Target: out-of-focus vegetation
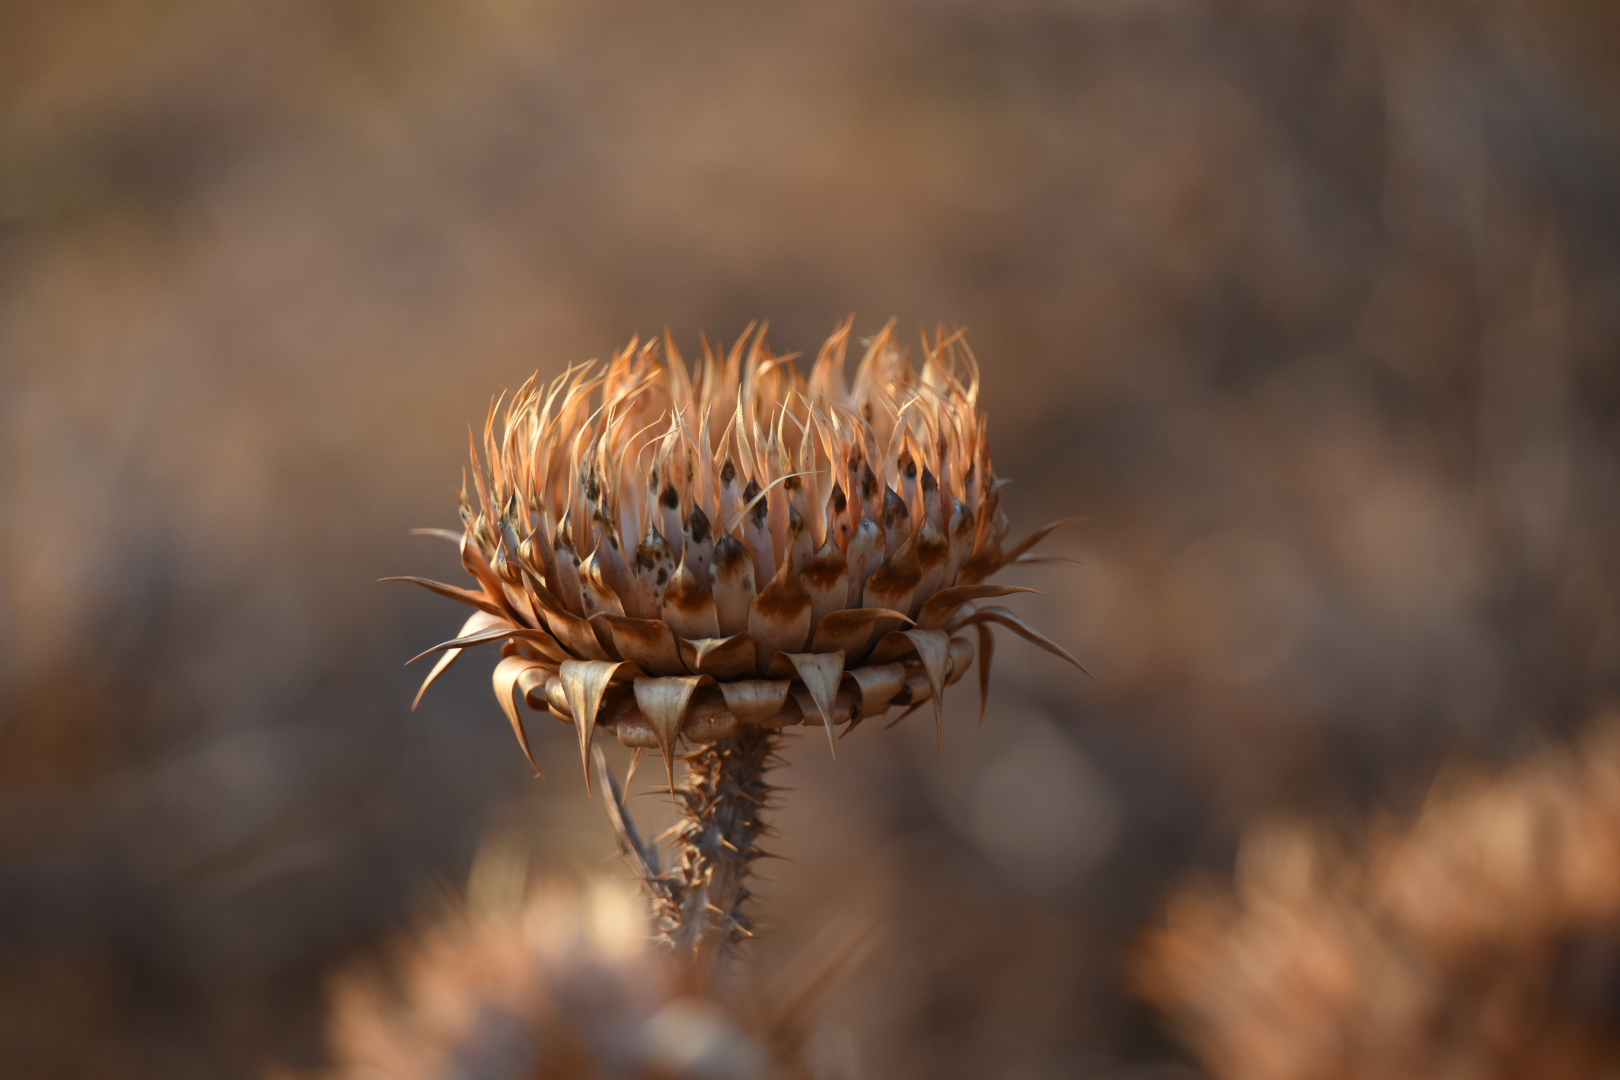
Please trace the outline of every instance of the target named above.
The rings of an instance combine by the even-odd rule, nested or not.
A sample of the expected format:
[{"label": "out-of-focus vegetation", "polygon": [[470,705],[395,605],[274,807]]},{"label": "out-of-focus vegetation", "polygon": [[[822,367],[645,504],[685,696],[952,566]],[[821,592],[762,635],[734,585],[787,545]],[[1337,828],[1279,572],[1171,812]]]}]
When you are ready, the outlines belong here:
[{"label": "out-of-focus vegetation", "polygon": [[1136,967],[1141,988],[1163,1006],[1202,1061],[1221,1080],[1315,1080],[1321,1078],[1404,1080],[1442,1076],[1463,1080],[1578,1080],[1615,1075],[1620,1049],[1620,732],[1611,716],[1577,745],[1547,750],[1499,777],[1482,777],[1456,768],[1444,776],[1409,829],[1379,822],[1350,854],[1309,825],[1269,823],[1246,833],[1233,892],[1221,887],[1187,889],[1170,902],[1166,927],[1148,938]]},{"label": "out-of-focus vegetation", "polygon": [[768,316],[779,349],[813,350],[840,316],[968,327],[1017,532],[1071,512],[1089,519],[1052,546],[1083,561],[1010,578],[1045,590],[1023,609],[1097,672],[1093,683],[1009,639],[984,729],[961,694],[938,752],[928,722],[855,732],[834,764],[813,740],[795,741],[777,880],[763,898],[760,978],[783,969],[836,914],[867,912],[887,937],[827,1008],[824,1052],[883,1077],[1179,1076],[1178,1050],[1120,980],[1119,962],[1170,886],[1192,871],[1230,872],[1240,826],[1277,811],[1351,822],[1373,806],[1408,812],[1447,756],[1503,762],[1576,729],[1620,690],[1620,12],[1589,2],[1294,0],[737,4],[243,0],[13,0],[0,14],[0,1074],[36,1077],[226,1077],[322,1061],[322,984],[464,872],[480,834],[524,829],[555,872],[598,873],[612,834],[581,786],[568,731],[535,728],[550,782],[533,782],[471,657],[410,713],[418,673],[400,662],[459,626],[455,605],[375,577],[456,574],[453,550],[408,528],[453,525],[465,429],[498,390],[668,326],[683,346]]}]

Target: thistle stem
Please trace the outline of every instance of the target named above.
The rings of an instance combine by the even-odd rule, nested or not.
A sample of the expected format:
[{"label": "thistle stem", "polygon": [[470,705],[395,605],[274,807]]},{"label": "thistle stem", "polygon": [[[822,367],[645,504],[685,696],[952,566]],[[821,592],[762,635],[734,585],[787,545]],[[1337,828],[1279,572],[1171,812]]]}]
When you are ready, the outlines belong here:
[{"label": "thistle stem", "polygon": [[765,828],[760,816],[771,792],[763,776],[776,762],[777,732],[763,728],[745,728],[738,734],[705,747],[688,760],[688,770],[677,789],[677,798],[684,820],[674,836],[679,858],[665,876],[669,887],[661,907],[662,938],[679,954],[691,957],[700,972],[715,971],[742,941],[752,936],[752,924],[744,909],[751,894],[747,884],[752,862],[763,854],[756,844]]}]

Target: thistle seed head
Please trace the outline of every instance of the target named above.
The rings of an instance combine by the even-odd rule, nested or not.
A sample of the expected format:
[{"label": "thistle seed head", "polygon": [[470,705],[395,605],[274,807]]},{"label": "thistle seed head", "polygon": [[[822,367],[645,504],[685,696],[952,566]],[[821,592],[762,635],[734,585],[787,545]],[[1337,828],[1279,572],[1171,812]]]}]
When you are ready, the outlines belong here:
[{"label": "thistle seed head", "polygon": [[975,603],[1028,589],[983,584],[992,573],[1023,555],[1048,529],[1011,549],[979,400],[979,368],[960,333],[924,337],[920,371],[895,341],[892,322],[869,342],[850,383],[844,373],[851,323],[843,323],[804,374],[751,328],[727,354],[710,350],[690,369],[670,341],[632,342],[605,365],[574,366],[547,385],[533,379],[491,407],[470,464],[474,491],[462,497],[462,559],[476,590],[411,579],[478,609],[456,638],[432,650],[443,654],[423,689],[468,646],[500,643],[495,692],[527,753],[519,699],[576,727],[583,759],[596,729],[673,758],[678,740],[712,742],[746,726],[814,725],[833,731],[931,700],[938,725],[943,689],[963,676],[974,658],[970,627],[981,644],[981,719],[991,625],[1001,626],[1080,666],[1008,609]]}]

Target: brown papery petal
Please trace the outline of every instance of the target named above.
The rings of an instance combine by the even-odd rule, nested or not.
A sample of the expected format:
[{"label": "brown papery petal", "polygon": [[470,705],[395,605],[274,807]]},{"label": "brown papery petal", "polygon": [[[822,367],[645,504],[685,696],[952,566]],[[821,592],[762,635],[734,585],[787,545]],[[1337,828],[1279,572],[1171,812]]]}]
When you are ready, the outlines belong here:
[{"label": "brown papery petal", "polygon": [[543,632],[516,627],[506,623],[471,635],[438,644],[412,658],[407,665],[435,652],[440,652],[450,649],[461,649],[506,639],[540,636]]},{"label": "brown papery petal", "polygon": [[503,593],[510,609],[517,615],[520,624],[531,629],[541,626],[536,616],[534,607],[525,591],[519,586],[502,581]]},{"label": "brown papery petal", "polygon": [[871,658],[872,663],[882,663],[914,649],[924,668],[935,704],[936,731],[942,746],[942,695],[950,669],[950,639],[946,631],[913,629],[891,632],[880,641]]},{"label": "brown papery petal", "polygon": [[570,660],[563,663],[558,672],[570,712],[574,719],[579,736],[582,765],[585,769],[587,789],[590,789],[588,753],[590,742],[598,717],[598,712],[609,683],[618,675],[635,675],[634,665],[607,661]]},{"label": "brown papery petal", "polygon": [[956,579],[959,585],[979,584],[1003,566],[999,551],[972,556],[958,571]]},{"label": "brown papery petal", "polygon": [[683,531],[685,543],[683,561],[702,583],[708,584],[714,560],[716,541],[711,521],[700,507],[693,507],[687,516]]},{"label": "brown papery petal", "polygon": [[482,611],[506,619],[507,614],[504,608],[486,593],[462,588],[425,578],[412,576],[391,576],[377,579],[381,582],[403,581],[417,584],[434,592],[478,608]]},{"label": "brown papery petal", "polygon": [[944,535],[931,520],[925,520],[914,538],[919,575],[919,579],[909,613],[915,616],[922,605],[944,582],[943,577],[949,557],[949,545]]},{"label": "brown papery petal", "polygon": [[530,647],[554,663],[571,658],[571,654],[550,630],[545,620],[547,603],[555,606],[559,603],[555,596],[537,586],[536,596],[540,601],[539,605],[530,604],[525,600],[525,606],[539,629],[531,633],[513,635],[515,639],[523,641]]},{"label": "brown papery petal", "polygon": [[739,474],[733,461],[728,457],[721,469],[719,478],[718,511],[720,527],[736,518],[741,508],[741,495],[742,487]]},{"label": "brown papery petal", "polygon": [[855,681],[861,705],[856,718],[863,719],[882,714],[886,711],[893,699],[905,686],[906,674],[904,665],[899,662],[879,665],[869,665],[845,672],[844,678]]},{"label": "brown papery petal", "polygon": [[530,568],[523,567],[523,577],[527,594],[533,602],[535,613],[543,619],[539,625],[544,625],[544,613],[555,612],[562,614],[573,614],[560,597],[546,586]]},{"label": "brown papery petal", "polygon": [[748,626],[749,609],[756,595],[753,561],[745,547],[733,537],[726,536],[716,545],[715,564],[713,572],[713,588],[720,634],[733,635],[743,632]]},{"label": "brown papery petal", "polygon": [[819,626],[823,618],[831,612],[845,607],[849,591],[849,569],[844,554],[830,537],[818,553],[807,563],[801,575],[804,586],[811,599],[812,609],[812,625]]},{"label": "brown papery petal", "polygon": [[949,652],[949,672],[946,678],[946,685],[951,685],[963,678],[972,663],[974,652],[972,644],[965,638],[958,637],[950,639]]},{"label": "brown papery petal", "polygon": [[806,520],[797,509],[790,509],[788,527],[784,549],[784,565],[791,567],[794,574],[801,576],[814,557],[813,540]]},{"label": "brown papery petal", "polygon": [[663,593],[675,572],[677,562],[674,553],[656,527],[649,525],[646,536],[637,551],[637,573],[639,588],[643,601],[643,614],[636,617],[657,618],[661,610]]},{"label": "brown papery petal", "polygon": [[[457,638],[468,637],[504,624],[506,620],[501,617],[480,609],[469,618],[458,633]],[[422,684],[411,706],[414,711],[431,685],[463,652],[463,648],[457,647],[445,651]]]},{"label": "brown papery petal", "polygon": [[635,718],[621,721],[615,725],[614,733],[622,745],[640,750],[658,748],[659,744],[657,733],[645,717],[638,714]]},{"label": "brown papery petal", "polygon": [[527,647],[540,653],[543,658],[554,665],[560,663],[565,660],[574,658],[572,654],[567,650],[548,632],[546,638],[532,638],[525,636],[520,639]]},{"label": "brown papery petal", "polygon": [[710,675],[719,680],[735,679],[754,672],[757,664],[757,655],[753,638],[745,632],[728,638],[676,639],[682,658],[688,669],[696,673]]},{"label": "brown papery petal", "polygon": [[[899,489],[898,496],[903,503],[914,526],[922,520],[923,514],[922,495],[919,483],[918,466],[909,449],[903,447],[897,460]],[[896,434],[898,438],[901,429],[897,428]]]},{"label": "brown papery petal", "polygon": [[529,762],[539,777],[544,775],[533,756],[515,697],[519,676],[526,671],[542,666],[536,662],[521,657],[514,656],[503,658],[496,666],[492,678],[495,693]]},{"label": "brown papery petal", "polygon": [[779,680],[748,680],[732,682],[723,682],[719,684],[727,709],[744,724],[763,725],[776,718],[782,713],[792,680]]},{"label": "brown papery petal", "polygon": [[897,702],[909,705],[906,716],[915,711],[923,703],[937,700],[933,694],[932,685],[924,672],[907,670],[907,686],[905,692],[898,697]]},{"label": "brown papery petal", "polygon": [[411,707],[412,711],[416,709],[429,688],[444,671],[448,669],[463,652],[462,648],[452,648],[444,652],[431,670],[419,689],[413,700]]},{"label": "brown papery petal", "polygon": [[690,741],[704,743],[712,743],[735,735],[741,726],[736,716],[723,709],[712,712],[701,712],[695,707],[683,726],[682,733]]},{"label": "brown papery petal", "polygon": [[560,677],[554,675],[546,681],[545,690],[547,703],[554,713],[572,723],[573,715]]},{"label": "brown papery petal", "polygon": [[571,513],[564,515],[558,528],[554,542],[554,557],[558,576],[555,581],[548,577],[548,584],[572,613],[581,617],[585,614],[580,576],[581,572],[581,560],[571,538],[572,518]]},{"label": "brown papery petal", "polygon": [[601,557],[600,548],[589,557],[582,569],[581,582],[584,611],[587,619],[597,614],[625,615],[622,602],[612,588],[603,581],[601,574]]},{"label": "brown papery petal", "polygon": [[970,558],[974,534],[974,518],[972,512],[964,502],[957,500],[954,504],[953,513],[947,530],[950,547],[950,553],[944,578],[947,584],[955,583],[961,567]]},{"label": "brown papery petal", "polygon": [[615,661],[629,659],[621,654],[615,641],[609,619],[617,617],[604,613],[598,613],[586,621],[588,627],[595,636],[600,649],[608,658]]},{"label": "brown papery petal", "polygon": [[773,670],[784,657],[805,684],[822,717],[826,720],[830,750],[836,759],[836,750],[832,729],[834,722],[833,706],[837,695],[843,669],[844,651],[827,653],[816,652],[810,653],[779,654],[772,662]]},{"label": "brown papery petal", "polygon": [[1003,556],[1004,562],[1010,562],[1014,561],[1027,552],[1054,530],[1071,524],[1085,521],[1083,517],[1070,517],[1049,524],[1037,530],[1005,552]]},{"label": "brown papery petal", "polygon": [[823,726],[828,733],[830,742],[835,743],[834,729],[839,725],[852,720],[859,707],[859,695],[853,688],[841,688],[833,700],[829,714],[816,702],[805,687],[795,684],[790,693],[790,699],[797,702],[803,714],[803,723],[808,726]]},{"label": "brown papery petal", "polygon": [[[871,608],[885,608],[909,613],[921,578],[915,555],[915,546],[909,539],[900,549],[896,556],[878,570],[867,583],[865,594],[865,605]],[[880,625],[880,631],[886,631],[900,624]]]},{"label": "brown papery petal", "polygon": [[[1005,540],[1010,530],[1010,522],[1004,510],[1000,508],[998,495],[996,512],[991,516],[982,536],[978,538],[975,550],[976,554],[995,556],[999,565],[1005,564],[1004,546]],[[1007,482],[997,481],[998,487]]]},{"label": "brown papery petal", "polygon": [[453,544],[459,545],[464,533],[438,528],[414,528],[409,530],[410,535],[429,536],[446,540]]},{"label": "brown papery petal", "polygon": [[1091,677],[1096,678],[1083,664],[1060,646],[1050,640],[1010,610],[999,606],[991,606],[978,611],[952,626],[953,630],[964,626],[977,625],[992,621],[1007,627],[1038,646],[1072,664]]},{"label": "brown papery petal", "polygon": [[689,674],[669,627],[661,621],[633,619],[615,616],[607,616],[603,619],[610,628],[613,641],[621,657],[638,664],[651,676],[679,676]]},{"label": "brown papery petal", "polygon": [[812,607],[810,598],[798,575],[791,572],[791,565],[784,564],[783,569],[755,599],[750,608],[748,630],[755,642],[757,671],[765,672],[771,658],[778,652],[799,652],[808,640],[811,628]]},{"label": "brown papery petal", "polygon": [[851,539],[846,555],[846,560],[850,570],[849,597],[846,606],[853,608],[862,606],[864,591],[868,581],[884,560],[885,538],[881,527],[870,517],[863,515]]},{"label": "brown papery petal", "polygon": [[682,544],[682,529],[680,509],[680,496],[669,477],[666,477],[657,501],[658,523],[661,531],[673,548]]},{"label": "brown papery petal", "polygon": [[933,595],[922,607],[917,619],[917,626],[922,629],[942,629],[962,605],[972,601],[1020,593],[1038,593],[1035,589],[1003,585],[963,585],[945,589]]},{"label": "brown papery petal", "polygon": [[548,703],[546,697],[546,687],[548,680],[555,676],[552,668],[542,666],[527,669],[518,675],[517,684],[523,695],[523,700],[536,710],[544,709]]},{"label": "brown papery petal", "polygon": [[[745,510],[742,526],[744,543],[749,551],[754,565],[754,581],[770,581],[774,576],[777,568],[766,500],[761,496],[752,508]],[[752,480],[744,495],[746,501],[757,497],[757,485]]]},{"label": "brown papery petal", "polygon": [[841,550],[846,549],[852,534],[852,525],[848,513],[849,505],[847,497],[839,483],[835,481],[827,500],[824,513],[827,529],[827,538],[837,545]]},{"label": "brown papery petal", "polygon": [[735,717],[727,712],[702,721],[689,721],[684,731],[685,736],[691,741],[699,743],[712,743],[734,736],[740,728],[740,724]]},{"label": "brown papery petal", "polygon": [[721,636],[715,598],[709,585],[707,573],[696,574],[684,559],[674,578],[664,592],[661,610],[661,618],[677,636],[684,638],[713,638]]},{"label": "brown papery petal", "polygon": [[609,654],[602,647],[594,630],[587,620],[571,613],[543,608],[541,614],[551,631],[575,657],[588,660],[610,660]]},{"label": "brown papery petal", "polygon": [[490,567],[482,552],[464,536],[461,546],[461,557],[464,568],[468,570],[480,584],[484,592],[504,615],[516,622],[516,616],[507,603],[501,581]]},{"label": "brown papery petal", "polygon": [[885,539],[885,556],[893,561],[901,546],[912,534],[911,518],[905,502],[891,489],[885,489],[882,522]]},{"label": "brown papery petal", "polygon": [[633,683],[637,705],[653,728],[666,765],[671,793],[674,793],[673,766],[675,741],[686,718],[688,706],[694,693],[700,685],[714,683],[710,676],[687,676],[682,677],[639,678]]},{"label": "brown papery petal", "polygon": [[886,608],[854,608],[831,612],[822,619],[816,629],[812,651],[823,652],[842,650],[852,657],[861,651],[873,637],[874,631],[880,621],[896,625],[910,621],[903,613]]},{"label": "brown papery petal", "polygon": [[863,461],[857,486],[859,502],[866,515],[875,522],[881,521],[883,514],[883,494],[884,489],[873,472],[869,463]]},{"label": "brown papery petal", "polygon": [[548,585],[555,589],[558,581],[559,569],[550,520],[547,513],[543,509],[538,515],[536,531],[529,541],[533,549],[532,557],[539,560],[540,568]]}]

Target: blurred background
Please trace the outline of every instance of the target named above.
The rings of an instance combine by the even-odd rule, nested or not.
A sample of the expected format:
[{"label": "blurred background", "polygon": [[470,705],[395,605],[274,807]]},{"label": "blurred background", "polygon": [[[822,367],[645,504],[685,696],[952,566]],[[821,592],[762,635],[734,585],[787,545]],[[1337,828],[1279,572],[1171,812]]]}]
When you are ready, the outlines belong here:
[{"label": "blurred background", "polygon": [[1005,0],[836,0],[800,5],[502,0],[11,0],[0,16],[0,1074],[19,1077],[245,1077],[323,1062],[323,989],[332,973],[385,947],[433,897],[459,892],[481,836],[520,836],[555,873],[611,874],[612,836],[562,728],[536,728],[548,781],[533,780],[489,691],[490,658],[464,658],[413,713],[411,656],[461,625],[456,604],[375,578],[405,572],[459,581],[453,548],[407,529],[453,525],[466,431],[497,391],[668,327],[685,351],[767,317],[779,351],[813,351],[836,322],[964,325],[985,370],[985,403],[1017,534],[1071,513],[1088,518],[1047,543],[1084,565],[1022,568],[1008,579],[1045,590],[1021,609],[1097,673],[1093,682],[1007,635],[982,731],[971,686],[957,691],[939,752],[926,717],[853,734],[833,763],[815,737],[791,741],[775,881],[764,887],[756,975],[768,984],[838,918],[855,913],[884,929],[880,946],[828,1002],[819,1051],[871,1078],[1188,1078],[1202,1075],[1121,979],[1122,961],[1189,874],[1229,875],[1243,825],[1279,813],[1351,823],[1374,809],[1407,812],[1446,761],[1505,763],[1577,730],[1620,692],[1620,7],[1570,0]]}]

